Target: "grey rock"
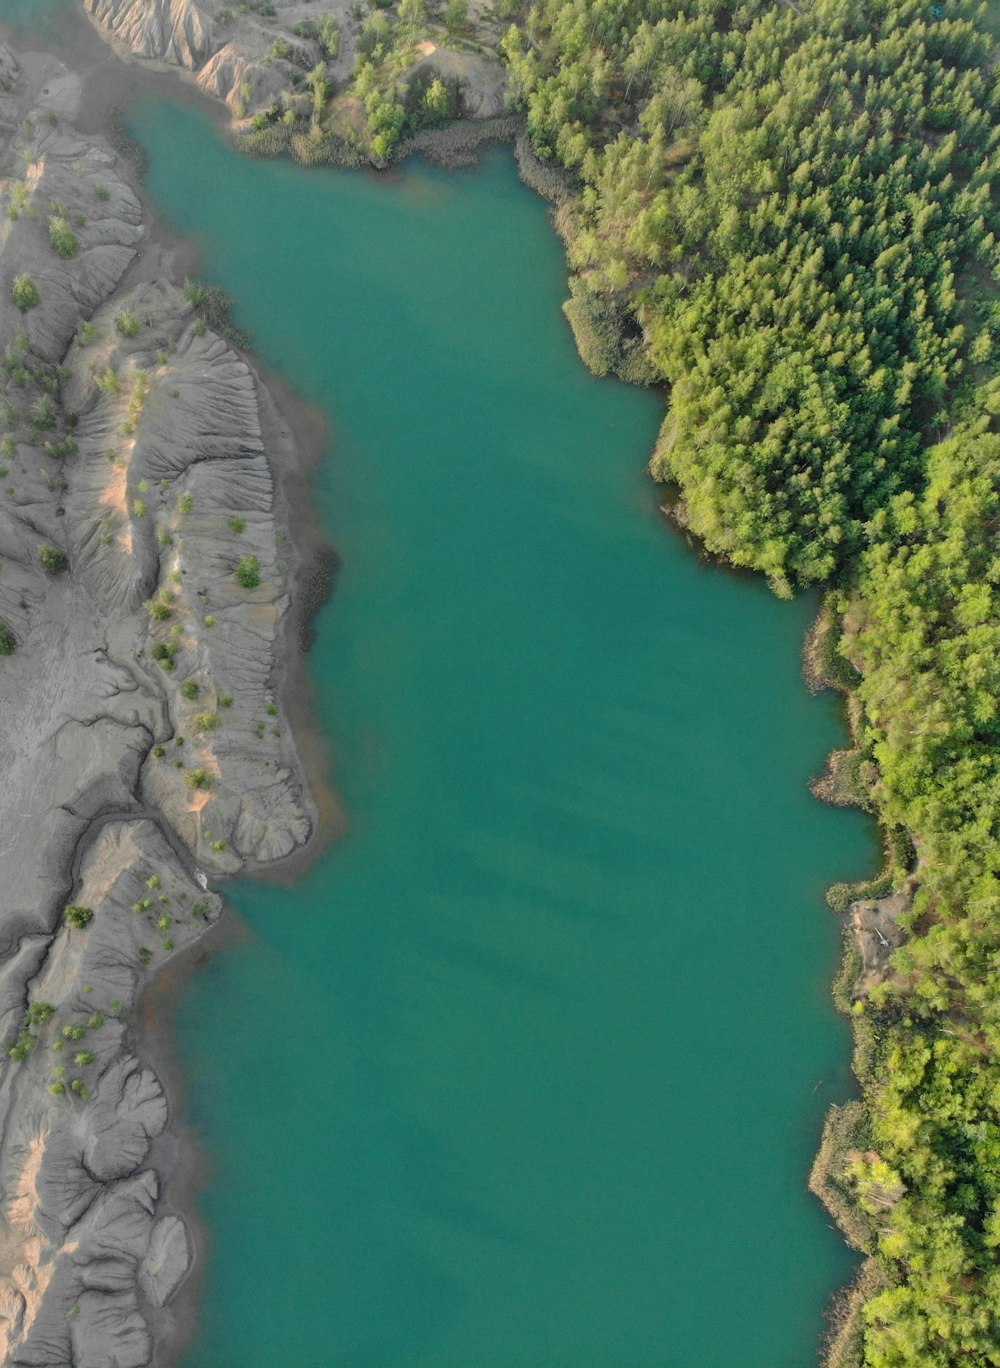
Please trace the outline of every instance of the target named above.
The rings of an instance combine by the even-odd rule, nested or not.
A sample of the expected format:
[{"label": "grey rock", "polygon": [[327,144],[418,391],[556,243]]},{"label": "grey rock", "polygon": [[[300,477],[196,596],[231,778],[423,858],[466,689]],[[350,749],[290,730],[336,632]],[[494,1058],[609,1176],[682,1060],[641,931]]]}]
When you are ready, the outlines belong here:
[{"label": "grey rock", "polygon": [[[16,171],[22,190],[0,183],[0,340],[21,362],[19,384],[0,376],[0,400],[46,411],[41,433],[15,417],[17,482],[0,506],[0,617],[16,635],[16,651],[0,659],[0,1252],[0,1362],[22,1368],[140,1368],[152,1359],[152,1326],[183,1278],[192,1257],[184,1224],[174,1213],[159,1217],[161,1136],[171,1121],[165,1091],[135,1045],[135,1002],[145,982],[214,923],[221,907],[203,872],[234,872],[287,854],[311,832],[311,809],[292,742],[271,688],[288,594],[262,417],[265,401],[253,370],[224,339],[198,323],[183,292],[162,281],[120,293],[120,283],[143,238],[141,205],[112,149],[66,123],[79,98],[79,83],[49,57],[15,56],[0,46],[0,169]],[[129,28],[122,5],[120,33],[179,60],[199,60],[210,40],[193,4],[148,4],[144,32]],[[52,198],[85,215],[77,253],[64,260],[50,245],[45,218]],[[25,272],[36,281],[42,302],[23,317],[10,301],[10,281]],[[241,589],[232,568],[247,553],[260,561],[260,587]],[[43,543],[65,554],[67,573],[45,574],[38,553]],[[184,770],[152,750],[185,735]],[[72,902],[94,913],[84,929],[68,924],[63,911]],[[62,405],[48,398],[54,364],[65,367]],[[176,642],[174,669],[161,668],[152,648]],[[150,597],[169,604],[169,622],[160,622],[143,604]],[[124,308],[139,320],[135,337],[116,326]],[[72,436],[76,453],[44,452]],[[205,770],[201,787],[185,783],[185,771]],[[180,691],[184,680],[197,683],[196,699]],[[106,200],[91,194],[97,181],[109,188]]]},{"label": "grey rock", "polygon": [[186,1226],[178,1216],[166,1216],[158,1221],[154,1227],[147,1251],[139,1270],[139,1285],[154,1306],[163,1306],[174,1293],[189,1270],[191,1262],[191,1250]]}]

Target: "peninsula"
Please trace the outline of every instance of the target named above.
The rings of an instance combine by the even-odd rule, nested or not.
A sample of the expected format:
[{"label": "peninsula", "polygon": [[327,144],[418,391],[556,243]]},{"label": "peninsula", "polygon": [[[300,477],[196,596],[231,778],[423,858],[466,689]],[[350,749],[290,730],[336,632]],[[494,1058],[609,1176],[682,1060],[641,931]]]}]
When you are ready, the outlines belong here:
[{"label": "peninsula", "polygon": [[0,619],[4,704],[0,863],[2,1023],[9,1056],[0,1085],[3,1279],[0,1288],[0,1356],[6,1364],[146,1365],[162,1307],[189,1267],[186,1225],[169,1196],[175,1146],[164,1139],[168,1111],[157,1075],[135,1053],[136,1009],[145,983],[214,923],[220,906],[208,880],[279,860],[307,841],[316,818],[280,702],[282,640],[296,560],[276,493],[275,468],[293,459],[291,434],[250,366],[199,312],[205,293],[166,278],[128,168],[107,142],[75,131],[81,82],[52,58],[0,48],[0,335],[3,351]]}]

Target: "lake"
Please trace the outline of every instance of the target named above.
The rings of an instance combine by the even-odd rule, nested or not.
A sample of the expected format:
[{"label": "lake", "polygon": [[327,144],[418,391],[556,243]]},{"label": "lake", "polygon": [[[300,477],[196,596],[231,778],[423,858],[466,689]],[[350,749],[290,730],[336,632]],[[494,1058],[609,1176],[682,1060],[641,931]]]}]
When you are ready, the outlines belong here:
[{"label": "lake", "polygon": [[451,173],[417,164],[387,177],[248,160],[227,147],[208,118],[181,104],[149,100],[129,120],[149,159],[147,189],[173,229],[198,239],[205,277],[226,287],[264,362],[328,414],[333,438],[315,482],[315,504],[343,565],[308,665],[350,831],[293,887],[242,882],[227,892],[251,933],[194,977],[178,1015],[191,1122],[209,1153],[212,1173],[201,1202],[210,1244],[201,1323],[184,1368],[805,1368],[814,1362],[826,1303],[853,1260],[805,1184],[826,1106],[848,1094],[848,1032],[828,1001],[840,934],[822,899],[828,882],[869,872],[876,854],[864,819],[816,804],[806,786],[842,733],[834,700],[806,694],[798,655],[815,602],[779,603],[761,583],[706,566],[664,521],[644,469],[662,413],[662,397],[587,374],[561,313],[566,265],[543,203],[520,184],[508,151],[491,151],[478,169]]},{"label": "lake", "polygon": [[344,565],[309,664],[351,830],[293,889],[243,882],[229,896],[253,934],[195,977],[178,1022],[191,1114],[214,1166],[202,1204],[211,1242],[202,1325],[186,1368],[792,1368],[813,1363],[827,1297],[850,1274],[851,1258],[804,1184],[826,1105],[847,1093],[848,1034],[828,1003],[839,933],[821,898],[827,882],[871,868],[871,838],[861,816],[822,808],[805,787],[841,734],[832,701],[807,696],[798,655],[814,603],[778,603],[761,584],[706,567],[664,523],[643,468],[661,416],[661,398],[585,372],[561,313],[566,267],[542,202],[522,187],[504,150],[459,174],[416,165],[388,177],[241,159],[195,111],[155,101],[139,108],[130,125],[149,156],[148,189],[174,229],[199,239],[205,275],[231,292],[265,362],[328,412],[334,436],[314,496]]}]

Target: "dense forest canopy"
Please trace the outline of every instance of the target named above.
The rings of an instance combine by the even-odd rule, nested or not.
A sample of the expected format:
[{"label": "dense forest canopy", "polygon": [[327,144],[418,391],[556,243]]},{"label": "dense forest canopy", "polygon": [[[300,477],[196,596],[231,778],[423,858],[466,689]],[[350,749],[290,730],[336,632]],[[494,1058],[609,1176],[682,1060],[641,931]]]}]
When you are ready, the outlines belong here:
[{"label": "dense forest canopy", "polygon": [[896,493],[921,486],[928,431],[941,422],[971,360],[989,361],[993,336],[963,314],[959,277],[981,270],[987,280],[997,259],[990,188],[999,150],[991,43],[969,4],[948,4],[938,18],[929,3],[866,4],[827,0],[812,4],[606,4],[543,0],[504,45],[536,146],[578,172],[583,185],[573,243],[573,265],[597,292],[631,291],[653,363],[671,387],[671,410],[658,457],[660,471],[682,483],[691,526],[711,548],[766,572],[778,586],[827,581],[867,544],[866,526]]},{"label": "dense forest canopy", "polygon": [[870,1258],[854,1310],[832,1344],[830,1362],[888,1368],[1000,1365],[1000,385],[998,379],[998,76],[988,8],[962,0],[747,0],[537,0],[510,27],[501,45],[537,154],[568,169],[578,188],[562,219],[574,274],[569,314],[594,368],[665,381],[670,400],[653,470],[679,487],[683,516],[710,549],[767,574],[779,593],[819,583],[840,642],[840,675],[854,689],[860,799],[878,813],[894,854],[881,889],[906,888],[905,942],[885,971],[855,988],[856,1062],[866,1104],[862,1141],[837,1157]]}]

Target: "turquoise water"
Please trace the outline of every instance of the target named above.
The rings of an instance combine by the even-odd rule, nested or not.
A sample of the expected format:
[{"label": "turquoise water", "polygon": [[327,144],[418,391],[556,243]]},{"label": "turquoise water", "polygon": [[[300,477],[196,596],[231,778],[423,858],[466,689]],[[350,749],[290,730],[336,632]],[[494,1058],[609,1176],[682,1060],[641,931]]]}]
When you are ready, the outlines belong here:
[{"label": "turquoise water", "polygon": [[874,854],[862,818],[815,804],[805,784],[840,735],[831,701],[810,699],[799,680],[799,647],[813,604],[779,604],[760,584],[705,567],[663,524],[643,469],[662,411],[658,397],[586,374],[560,312],[566,269],[543,204],[520,185],[506,152],[457,175],[417,166],[387,178],[240,159],[191,109],[149,102],[131,122],[149,157],[148,189],[175,229],[200,240],[204,275],[229,290],[265,361],[328,411],[334,436],[314,493],[344,567],[310,660],[319,714],[351,820],[350,834],[292,889],[243,882],[230,895],[252,934],[200,972],[184,998],[178,1026],[190,1114],[213,1162],[202,1204],[210,1241],[202,1323],[185,1368],[803,1368],[814,1361],[826,1299],[849,1274],[852,1260],[804,1185],[825,1106],[846,1093],[847,1032],[827,1002],[839,934],[821,899],[828,881],[867,872]]},{"label": "turquoise water", "polygon": [[57,31],[57,19],[64,21],[70,0],[0,0],[0,28],[7,24],[16,34],[29,33],[42,37],[52,37]]}]

